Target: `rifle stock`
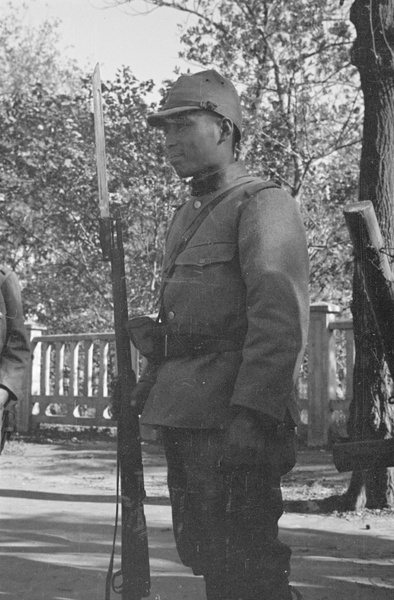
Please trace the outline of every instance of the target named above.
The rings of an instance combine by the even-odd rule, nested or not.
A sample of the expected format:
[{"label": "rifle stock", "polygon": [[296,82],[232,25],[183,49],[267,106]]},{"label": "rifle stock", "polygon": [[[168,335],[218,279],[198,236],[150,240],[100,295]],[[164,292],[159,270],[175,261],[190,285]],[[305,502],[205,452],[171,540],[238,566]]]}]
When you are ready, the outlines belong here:
[{"label": "rifle stock", "polygon": [[[100,240],[104,260],[110,260],[113,301],[117,364],[118,369],[117,444],[118,468],[120,472],[122,520],[121,567],[122,583],[116,591],[121,590],[122,600],[140,600],[150,595],[150,576],[147,532],[143,504],[145,494],[144,490],[142,456],[138,412],[130,406],[130,394],[136,383],[136,377],[132,367],[130,342],[126,329],[128,313],[121,214],[110,217],[109,200],[107,187],[104,127],[101,94],[101,82],[98,64],[93,75],[93,92],[97,166],[100,207]],[[110,599],[111,585],[114,587],[112,572],[113,558],[112,554],[106,583],[106,600]]]},{"label": "rifle stock", "polygon": [[390,467],[394,466],[394,439],[385,439],[381,440],[370,440],[351,442],[344,442],[333,445],[333,460],[336,468],[340,472]]}]

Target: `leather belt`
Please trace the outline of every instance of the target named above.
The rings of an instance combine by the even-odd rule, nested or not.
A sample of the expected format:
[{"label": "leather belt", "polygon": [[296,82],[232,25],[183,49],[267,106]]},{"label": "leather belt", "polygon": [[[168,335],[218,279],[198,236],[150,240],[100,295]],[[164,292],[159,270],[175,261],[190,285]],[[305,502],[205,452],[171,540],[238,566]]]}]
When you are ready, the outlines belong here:
[{"label": "leather belt", "polygon": [[198,356],[211,353],[221,353],[241,350],[243,343],[238,341],[229,339],[218,339],[201,336],[192,336],[182,335],[178,336],[170,335],[165,335],[163,339],[164,347],[163,352],[164,360],[174,358],[190,356]]}]

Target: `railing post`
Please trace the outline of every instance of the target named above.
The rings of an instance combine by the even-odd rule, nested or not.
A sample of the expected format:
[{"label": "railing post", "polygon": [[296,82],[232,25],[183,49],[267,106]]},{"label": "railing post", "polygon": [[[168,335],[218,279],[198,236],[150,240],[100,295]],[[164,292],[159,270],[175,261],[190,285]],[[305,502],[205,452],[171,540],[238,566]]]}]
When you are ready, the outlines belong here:
[{"label": "railing post", "polygon": [[310,324],[308,340],[308,446],[323,446],[327,444],[328,438],[330,400],[336,400],[336,366],[335,343],[335,332],[329,329],[329,324],[336,319],[336,314],[341,311],[338,306],[324,302],[320,302],[311,304],[310,315]]},{"label": "railing post", "polygon": [[345,331],[345,335],[346,361],[346,400],[349,405],[353,399],[353,380],[354,364],[355,356],[354,335],[353,328]]},{"label": "railing post", "polygon": [[[31,406],[30,397],[32,393],[38,394],[40,390],[41,353],[40,343],[37,343],[32,349],[31,360],[30,360],[28,372],[25,380],[23,396],[18,404],[17,419],[17,430],[21,433],[27,433],[29,429],[30,424]],[[35,338],[41,336],[43,332],[47,329],[46,326],[33,322],[28,322],[24,323],[29,335],[30,342]]]}]

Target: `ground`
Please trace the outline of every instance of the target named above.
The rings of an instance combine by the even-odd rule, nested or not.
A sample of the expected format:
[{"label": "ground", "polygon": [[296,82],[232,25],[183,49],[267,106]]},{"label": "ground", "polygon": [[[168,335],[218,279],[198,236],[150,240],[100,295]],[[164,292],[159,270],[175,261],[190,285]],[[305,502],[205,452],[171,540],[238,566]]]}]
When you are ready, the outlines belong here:
[{"label": "ground", "polygon": [[[47,433],[39,439],[20,438],[8,443],[0,459],[0,506],[1,530],[0,553],[0,600],[89,600],[104,599],[105,582],[114,531],[116,474],[116,441],[109,436],[61,436]],[[340,512],[326,499],[346,491],[350,475],[336,473],[330,451],[305,449],[300,451],[298,465],[283,481],[285,513],[281,520],[281,539],[291,545],[293,552],[291,581],[307,600],[388,600],[394,597],[394,512],[386,510],[382,511]],[[203,582],[180,564],[174,546],[166,480],[165,461],[160,443],[145,443],[143,447],[147,499],[145,509],[148,528],[152,583],[151,598],[155,600],[204,600]],[[121,597],[112,592],[112,600]],[[119,567],[117,557],[115,569]]]}]

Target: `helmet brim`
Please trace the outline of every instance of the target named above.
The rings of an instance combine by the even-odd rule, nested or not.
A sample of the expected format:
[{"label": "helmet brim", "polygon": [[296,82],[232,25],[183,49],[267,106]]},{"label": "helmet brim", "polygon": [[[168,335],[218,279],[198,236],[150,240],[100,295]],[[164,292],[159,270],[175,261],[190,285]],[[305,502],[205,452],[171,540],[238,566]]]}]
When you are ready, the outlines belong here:
[{"label": "helmet brim", "polygon": [[185,106],[183,107],[178,107],[166,109],[153,114],[148,116],[147,119],[148,124],[152,127],[158,127],[162,126],[166,119],[174,115],[179,113],[195,111],[200,111],[204,109],[196,106]]}]

